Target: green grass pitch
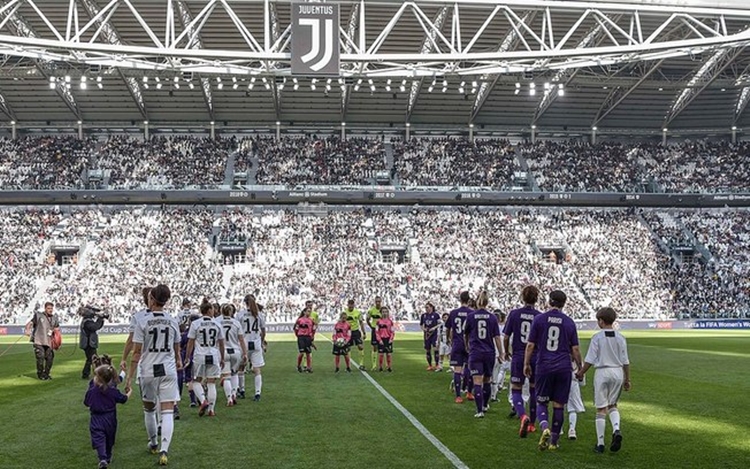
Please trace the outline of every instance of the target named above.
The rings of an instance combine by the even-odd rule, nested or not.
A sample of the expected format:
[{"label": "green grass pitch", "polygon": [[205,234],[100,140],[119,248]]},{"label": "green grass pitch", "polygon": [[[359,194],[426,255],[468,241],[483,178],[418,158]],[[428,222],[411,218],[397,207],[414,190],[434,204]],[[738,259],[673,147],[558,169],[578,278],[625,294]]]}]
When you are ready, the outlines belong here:
[{"label": "green grass pitch", "polygon": [[[633,390],[623,395],[621,407],[624,442],[621,453],[596,455],[591,450],[595,441],[592,386],[582,388],[587,412],[579,416],[578,441],[562,440],[562,447],[555,453],[540,453],[536,447],[538,432],[524,441],[517,438],[518,421],[506,418],[509,408],[504,400],[494,405],[484,420],[474,420],[474,403],[454,404],[448,388],[450,373],[428,373],[418,334],[401,334],[396,337],[393,374],[373,373],[375,379],[470,468],[747,468],[750,464],[750,412],[747,405],[750,392],[750,333],[742,331],[627,331],[633,370]],[[220,389],[216,418],[201,418],[183,402],[181,420],[177,422],[170,454],[170,467],[195,469],[213,467],[294,468],[338,467],[440,469],[453,465],[417,431],[405,417],[359,373],[334,375],[330,344],[319,338],[313,374],[298,374],[295,369],[296,348],[291,336],[272,335],[264,375],[263,401],[242,400],[237,407],[227,409]],[[0,379],[0,468],[56,469],[97,467],[97,458],[90,446],[87,409],[81,404],[87,383],[80,379],[83,353],[73,347],[72,336],[57,354],[52,381],[40,382],[35,377],[32,347],[24,340],[10,347],[16,337],[0,339]],[[141,408],[136,389],[130,403],[119,407],[119,427],[112,468],[146,468],[156,466],[156,457],[147,453]],[[114,354],[118,360],[124,337],[105,337],[100,351]],[[586,351],[588,333],[581,347]],[[364,358],[369,370],[369,351]]]}]

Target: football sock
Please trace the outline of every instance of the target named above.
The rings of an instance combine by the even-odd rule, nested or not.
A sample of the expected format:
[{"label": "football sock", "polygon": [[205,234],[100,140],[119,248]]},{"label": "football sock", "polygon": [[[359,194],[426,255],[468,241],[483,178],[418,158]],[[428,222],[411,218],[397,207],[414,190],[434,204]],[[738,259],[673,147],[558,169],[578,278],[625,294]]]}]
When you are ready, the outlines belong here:
[{"label": "football sock", "polygon": [[553,408],[552,433],[552,444],[557,444],[563,424],[564,420],[564,408]]},{"label": "football sock", "polygon": [[261,394],[262,388],[262,375],[258,374],[256,374],[254,379],[255,389],[255,394]]},{"label": "football sock", "polygon": [[214,383],[208,383],[207,386],[207,397],[209,404],[209,410],[214,410],[215,405],[217,397],[217,391],[216,384]]},{"label": "football sock", "polygon": [[338,370],[340,363],[340,356],[336,355],[338,356],[335,356],[335,366]]},{"label": "football sock", "polygon": [[575,412],[570,412],[569,415],[569,429],[575,431],[577,422],[577,413]]},{"label": "football sock", "polygon": [[606,418],[604,414],[597,413],[595,422],[596,426],[597,444],[603,446],[605,442]]},{"label": "football sock", "polygon": [[483,411],[483,398],[482,385],[480,384],[474,384],[473,388],[475,397],[475,401],[477,409],[477,412],[480,413]]},{"label": "football sock", "polygon": [[617,408],[613,408],[608,411],[610,421],[612,425],[613,431],[613,432],[621,430],[620,429],[620,416],[619,411]]},{"label": "football sock", "polygon": [[514,389],[511,391],[512,397],[512,404],[515,411],[519,418],[523,417],[526,413],[526,412],[522,395],[522,390],[518,389]]},{"label": "football sock", "polygon": [[[191,389],[189,389],[189,394],[191,402],[196,402],[196,396],[193,390]],[[188,386],[190,387],[189,384]]]},{"label": "football sock", "polygon": [[245,388],[245,376],[244,372],[240,372],[237,376],[238,382],[238,388],[242,390],[246,389]]},{"label": "football sock", "polygon": [[363,367],[364,365],[364,350],[359,350],[359,353],[360,363]]},{"label": "football sock", "polygon": [[146,429],[150,444],[152,445],[156,445],[158,441],[157,438],[157,422],[156,418],[155,409],[149,410],[144,409],[144,420]]},{"label": "football sock", "polygon": [[441,365],[439,354],[440,353],[436,351],[435,353],[434,351],[434,363],[436,367],[440,367]]},{"label": "football sock", "polygon": [[492,400],[496,399],[499,387],[498,387],[497,383],[493,382],[489,385],[491,385],[491,389],[490,398]]},{"label": "football sock", "polygon": [[391,368],[392,360],[392,358],[390,354],[388,354],[387,357],[387,364],[388,368]]},{"label": "football sock", "polygon": [[[529,389],[529,416],[532,423],[537,420],[537,414],[538,410],[537,403],[537,398],[535,388],[531,387]],[[546,410],[547,409],[545,405],[545,420],[547,420]],[[541,422],[541,415],[539,419]]]},{"label": "football sock", "polygon": [[547,406],[542,404],[536,404],[536,408],[537,418],[540,424],[542,430],[548,429],[549,426],[548,421],[548,413]]},{"label": "football sock", "polygon": [[382,368],[383,364],[383,354],[380,354],[378,358],[378,364],[379,368]]},{"label": "football sock", "polygon": [[224,390],[227,400],[231,400],[232,396],[232,386],[231,381],[228,377],[223,380],[223,386]]},{"label": "football sock", "polygon": [[203,404],[203,403],[206,399],[205,392],[201,383],[195,381],[192,383],[192,387],[196,397],[196,399],[199,404]]},{"label": "football sock", "polygon": [[312,368],[312,361],[311,354],[307,353],[309,354],[306,354],[306,364],[308,369]]},{"label": "football sock", "polygon": [[160,450],[163,452],[168,452],[172,437],[173,436],[174,426],[173,410],[162,410],[162,424],[161,441],[161,445]]},{"label": "football sock", "polygon": [[345,357],[346,368],[350,368],[350,358],[347,354]]},{"label": "football sock", "polygon": [[432,365],[432,355],[429,350],[428,352],[427,350],[426,354],[426,358],[429,366],[431,367]]},{"label": "football sock", "polygon": [[463,371],[463,386],[467,391],[468,392],[472,389],[473,381],[468,366],[464,366]]},{"label": "football sock", "polygon": [[232,390],[234,396],[237,392],[239,388],[239,376],[237,375],[232,375],[230,379],[232,386]]},{"label": "football sock", "polygon": [[297,367],[300,367],[302,362],[303,355],[304,354],[300,353],[297,358]]},{"label": "football sock", "polygon": [[459,397],[461,393],[461,373],[454,372],[453,375],[453,379],[456,397]]},{"label": "football sock", "polygon": [[489,383],[483,383],[483,401],[485,406],[490,402],[491,388],[491,384]]},{"label": "football sock", "polygon": [[378,360],[378,352],[376,351],[372,351],[371,354],[371,366],[374,367],[375,367]]}]

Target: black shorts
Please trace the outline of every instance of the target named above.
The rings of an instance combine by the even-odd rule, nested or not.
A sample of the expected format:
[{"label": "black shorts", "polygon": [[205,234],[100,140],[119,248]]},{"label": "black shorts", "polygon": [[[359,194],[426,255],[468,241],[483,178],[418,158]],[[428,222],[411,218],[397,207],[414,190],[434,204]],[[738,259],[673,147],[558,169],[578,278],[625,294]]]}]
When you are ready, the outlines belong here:
[{"label": "black shorts", "polygon": [[383,339],[382,343],[379,344],[378,349],[379,353],[384,353],[389,354],[393,353],[393,346],[392,342],[388,339]]},{"label": "black shorts", "polygon": [[343,356],[347,355],[350,351],[350,349],[349,345],[343,346],[345,347],[340,347],[334,344],[332,354],[335,355],[339,356]]},{"label": "black shorts", "polygon": [[298,350],[301,353],[312,353],[312,338],[307,336],[301,336],[297,338]]},{"label": "black shorts", "polygon": [[363,344],[361,332],[362,331],[356,330],[355,331],[351,331],[351,337],[349,342],[349,346],[360,346]]},{"label": "black shorts", "polygon": [[376,346],[380,345],[379,344],[374,330],[371,330],[371,345]]}]

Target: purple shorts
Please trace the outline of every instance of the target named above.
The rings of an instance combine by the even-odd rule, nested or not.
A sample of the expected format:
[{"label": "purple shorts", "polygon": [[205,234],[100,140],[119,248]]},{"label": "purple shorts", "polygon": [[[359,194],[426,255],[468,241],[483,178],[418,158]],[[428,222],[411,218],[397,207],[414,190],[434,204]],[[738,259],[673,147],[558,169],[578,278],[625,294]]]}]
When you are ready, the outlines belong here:
[{"label": "purple shorts", "polygon": [[488,355],[469,355],[468,360],[471,375],[476,376],[491,377],[496,359],[495,355]]},{"label": "purple shorts", "polygon": [[[510,370],[511,378],[511,383],[521,385],[524,383],[526,378],[524,374],[524,357],[522,356],[517,357],[513,356],[511,360],[511,366]],[[529,384],[532,385],[535,383],[535,367],[532,363],[532,375],[529,379]]]},{"label": "purple shorts", "polygon": [[468,361],[468,354],[463,346],[458,347],[454,344],[451,350],[450,357],[450,366],[465,366]]},{"label": "purple shorts", "polygon": [[570,392],[572,377],[572,373],[569,371],[562,371],[540,374],[536,377],[535,390],[536,388],[537,402],[540,404],[546,404],[551,401],[561,404],[567,404]]},{"label": "purple shorts", "polygon": [[430,350],[434,348],[437,348],[437,343],[438,335],[435,331],[431,332],[433,333],[425,334],[424,341],[424,349],[429,351]]}]

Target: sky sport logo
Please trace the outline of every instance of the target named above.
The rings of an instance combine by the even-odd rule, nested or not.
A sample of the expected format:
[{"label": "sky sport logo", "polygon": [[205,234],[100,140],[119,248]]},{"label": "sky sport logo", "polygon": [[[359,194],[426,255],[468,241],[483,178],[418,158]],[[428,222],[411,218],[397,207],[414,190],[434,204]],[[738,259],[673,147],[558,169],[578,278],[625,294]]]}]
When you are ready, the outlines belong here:
[{"label": "sky sport logo", "polygon": [[338,76],[340,69],[340,56],[338,32],[339,22],[339,4],[293,4],[292,33],[292,74],[296,75],[317,76]]}]

